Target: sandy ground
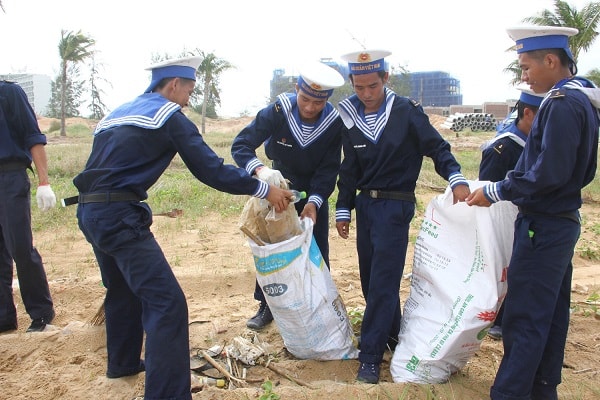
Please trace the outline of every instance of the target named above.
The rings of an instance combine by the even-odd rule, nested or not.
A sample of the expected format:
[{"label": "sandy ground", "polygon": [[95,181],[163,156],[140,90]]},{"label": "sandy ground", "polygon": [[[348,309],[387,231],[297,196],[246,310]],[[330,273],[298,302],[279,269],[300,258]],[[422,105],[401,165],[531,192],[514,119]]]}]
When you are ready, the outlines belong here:
[{"label": "sandy ground", "polygon": [[[53,323],[45,332],[30,334],[24,332],[30,321],[23,308],[18,289],[14,292],[19,318],[19,331],[0,335],[0,399],[131,399],[143,395],[144,375],[112,380],[105,378],[106,356],[104,325],[95,326],[89,322],[101,305],[104,293],[94,256],[80,232],[66,227],[36,233],[34,240],[44,259],[57,314]],[[200,349],[229,344],[234,337],[250,335],[244,323],[255,312],[257,304],[252,297],[255,275],[251,251],[239,230],[237,217],[223,218],[215,213],[199,221],[187,221],[185,214],[176,218],[156,216],[153,230],[186,294],[189,308],[190,334],[190,355],[194,356]],[[486,399],[502,355],[502,343],[485,337],[480,349],[464,368],[444,385],[394,384],[389,371],[390,352],[385,353],[380,385],[359,384],[354,381],[358,364],[356,360],[330,361],[298,360],[287,352],[275,324],[257,334],[261,341],[268,343],[273,362],[281,373],[261,366],[247,366],[247,384],[223,389],[214,387],[197,388],[193,399],[259,399],[264,393],[260,383],[269,379],[274,385],[273,391],[283,399],[329,399],[333,400],[372,399]],[[597,382],[600,369],[600,321],[594,317],[592,309],[583,302],[600,288],[600,264],[577,256],[574,260],[573,301],[576,306],[569,331],[560,399],[600,399],[600,386]],[[348,240],[339,239],[333,227],[330,232],[332,277],[348,309],[364,306],[358,274],[354,235]],[[584,205],[583,211],[588,221],[599,221],[600,206]],[[410,281],[402,280],[401,301],[408,297]],[[436,192],[423,192],[418,196],[425,204]],[[410,246],[405,272],[411,272],[412,248]],[[583,237],[596,238],[593,229],[583,230]],[[215,369],[206,372],[218,377]]]}]

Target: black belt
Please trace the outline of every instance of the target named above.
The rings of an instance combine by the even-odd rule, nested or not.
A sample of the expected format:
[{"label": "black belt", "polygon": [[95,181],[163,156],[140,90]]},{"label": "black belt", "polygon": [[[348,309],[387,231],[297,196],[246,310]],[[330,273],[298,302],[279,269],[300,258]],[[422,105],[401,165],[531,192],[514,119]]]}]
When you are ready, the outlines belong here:
[{"label": "black belt", "polygon": [[414,193],[410,192],[392,191],[370,190],[362,190],[361,193],[364,193],[370,197],[374,199],[378,199],[401,200],[408,201],[416,203],[416,198]]},{"label": "black belt", "polygon": [[547,213],[531,212],[526,210],[521,207],[518,207],[519,212],[524,215],[539,216],[546,217],[550,217],[565,218],[573,221],[579,224],[581,223],[579,213],[578,211],[574,211],[561,213],[557,213],[551,214]]},{"label": "black belt", "polygon": [[12,161],[14,162],[6,162],[0,163],[0,172],[7,172],[19,170],[23,170],[28,168],[28,165],[22,162],[18,162]]},{"label": "black belt", "polygon": [[97,192],[95,193],[88,193],[63,199],[62,202],[63,206],[67,206],[79,203],[81,204],[90,203],[99,203],[122,202],[134,201],[138,202],[141,201],[141,197],[131,192]]}]

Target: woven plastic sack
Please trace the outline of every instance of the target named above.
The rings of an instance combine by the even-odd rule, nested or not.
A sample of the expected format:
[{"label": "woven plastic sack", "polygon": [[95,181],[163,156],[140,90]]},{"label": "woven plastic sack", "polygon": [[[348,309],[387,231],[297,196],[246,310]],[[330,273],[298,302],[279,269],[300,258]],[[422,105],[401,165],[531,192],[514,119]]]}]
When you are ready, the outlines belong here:
[{"label": "woven plastic sack", "polygon": [[249,244],[254,257],[258,283],[262,289],[284,343],[288,351],[297,358],[323,360],[349,359],[358,358],[357,343],[342,299],[338,292],[313,236],[313,222],[309,217],[299,221],[303,230],[300,235],[279,243],[260,246],[249,238]]},{"label": "woven plastic sack", "polygon": [[[439,383],[446,382],[452,374],[461,369],[479,348],[493,322],[506,292],[506,270],[511,254],[517,208],[511,202],[498,202],[489,207],[471,207],[462,202],[453,205],[452,193],[449,187],[445,193],[433,199],[428,206],[415,245],[410,294],[404,305],[398,344],[392,358],[390,369],[394,382]],[[470,181],[471,191],[489,182]]]}]

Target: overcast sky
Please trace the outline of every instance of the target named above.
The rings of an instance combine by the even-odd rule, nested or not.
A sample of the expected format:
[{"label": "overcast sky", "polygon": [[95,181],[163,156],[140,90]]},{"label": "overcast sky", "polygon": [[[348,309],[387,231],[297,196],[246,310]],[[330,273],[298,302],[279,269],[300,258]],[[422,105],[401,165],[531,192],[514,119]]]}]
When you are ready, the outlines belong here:
[{"label": "overcast sky", "polygon": [[[521,20],[545,9],[554,9],[552,0],[512,0],[492,1],[470,0],[371,1],[345,0],[256,1],[238,0],[117,0],[92,1],[80,0],[2,0],[6,13],[0,12],[0,73],[24,72],[49,75],[54,80],[59,68],[58,44],[62,29],[82,32],[96,40],[97,61],[102,64],[101,75],[113,84],[104,88],[104,102],[111,109],[143,92],[149,81],[149,73],[144,70],[151,62],[152,54],[178,55],[185,50],[200,49],[225,59],[237,67],[221,76],[222,102],[219,115],[236,116],[243,112],[253,114],[265,105],[269,96],[269,84],[274,68],[284,68],[287,74],[296,74],[295,67],[304,60],[328,57],[339,61],[339,55],[366,47],[386,49],[394,53],[388,59],[391,64],[404,66],[410,71],[445,71],[460,80],[464,104],[480,104],[485,101],[501,101],[517,97],[516,90],[508,84],[511,77],[502,71],[517,55],[506,50],[515,43],[506,35],[506,27],[522,25]],[[580,54],[579,69],[582,74],[600,66],[600,39],[588,52]],[[570,4],[580,9],[590,1],[570,0]]]}]

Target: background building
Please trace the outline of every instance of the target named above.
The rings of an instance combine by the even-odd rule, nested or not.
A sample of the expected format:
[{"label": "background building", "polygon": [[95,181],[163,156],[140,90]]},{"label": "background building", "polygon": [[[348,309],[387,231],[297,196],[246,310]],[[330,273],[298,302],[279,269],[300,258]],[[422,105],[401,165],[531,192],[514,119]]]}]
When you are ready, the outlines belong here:
[{"label": "background building", "polygon": [[37,115],[40,116],[46,115],[49,101],[51,97],[51,79],[47,75],[35,74],[18,73],[16,74],[0,74],[0,80],[12,81],[18,83],[24,90],[27,95],[29,101]]},{"label": "background building", "polygon": [[[460,80],[443,71],[426,71],[422,72],[413,72],[402,75],[396,75],[400,80],[408,78],[410,84],[397,89],[396,93],[402,94],[399,90],[408,90],[410,86],[410,93],[409,97],[420,102],[426,113],[435,115],[448,116],[459,113],[466,114],[474,113],[487,114],[497,122],[502,120],[510,113],[516,102],[510,99],[505,102],[488,102],[478,105],[463,105],[463,97],[461,93]],[[270,85],[270,102],[274,101],[280,93],[293,91],[297,80],[297,76],[291,75],[286,75],[284,69],[277,69],[273,71],[273,75]],[[322,62],[339,71],[347,82],[343,87],[335,90],[331,100],[333,104],[353,93],[349,80],[347,65],[337,63],[331,59],[321,59]]]},{"label": "background building", "polygon": [[[442,71],[432,71],[430,72],[414,72],[406,74],[393,75],[402,80],[409,78],[408,86],[404,85],[404,89],[410,87],[410,97],[418,101],[425,107],[448,107],[451,105],[462,105],[462,97],[459,80]],[[286,75],[284,69],[277,69],[273,71],[273,77],[270,84],[270,97],[272,102],[278,94],[288,91],[293,91],[298,76]],[[344,78],[347,84],[349,84],[348,71],[347,65],[341,65],[330,59],[321,59],[322,62],[339,71]],[[391,78],[389,84],[393,84]],[[397,92],[399,95],[404,93]]]},{"label": "background building", "polygon": [[460,86],[460,80],[457,79],[442,71],[432,71],[428,72],[409,72],[411,92],[410,97],[420,102],[423,107],[447,107],[451,105],[461,105],[463,101]]}]

